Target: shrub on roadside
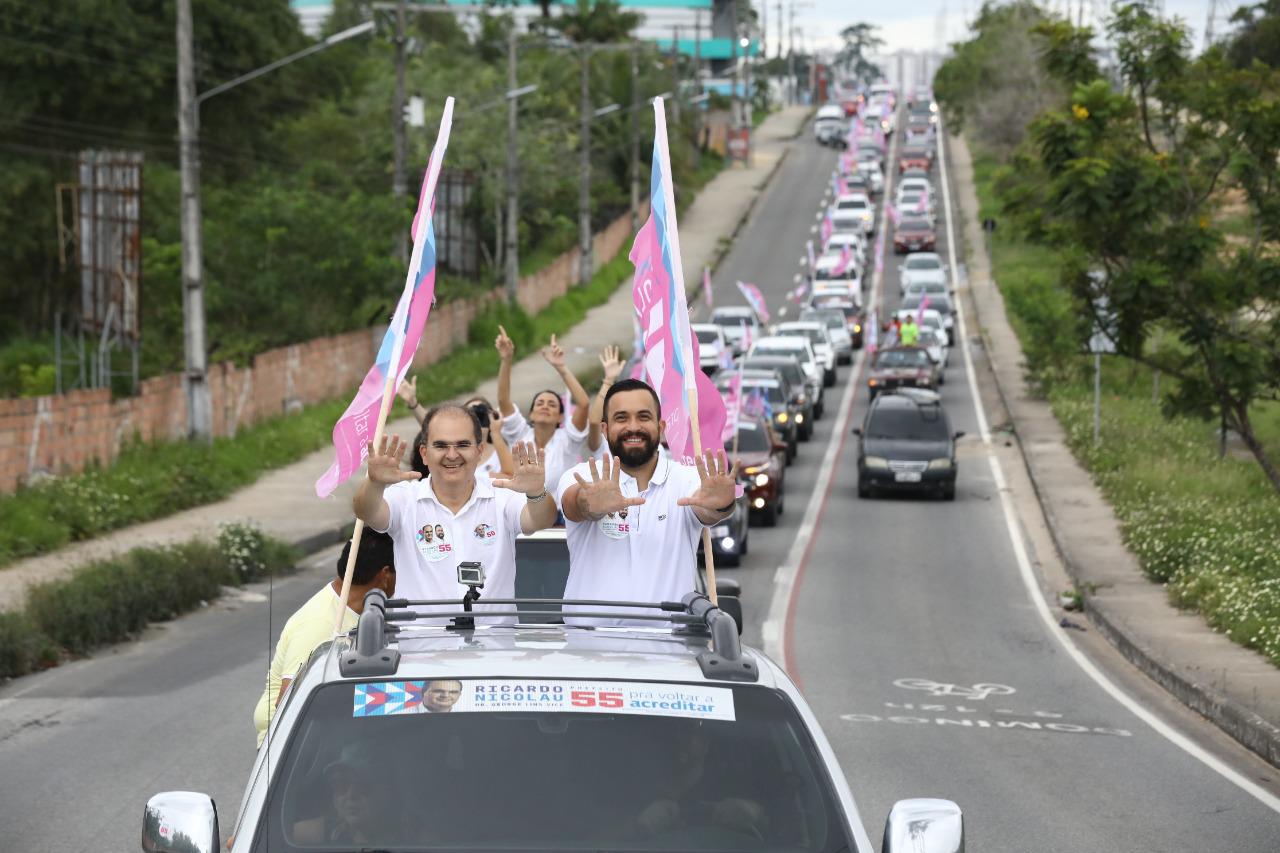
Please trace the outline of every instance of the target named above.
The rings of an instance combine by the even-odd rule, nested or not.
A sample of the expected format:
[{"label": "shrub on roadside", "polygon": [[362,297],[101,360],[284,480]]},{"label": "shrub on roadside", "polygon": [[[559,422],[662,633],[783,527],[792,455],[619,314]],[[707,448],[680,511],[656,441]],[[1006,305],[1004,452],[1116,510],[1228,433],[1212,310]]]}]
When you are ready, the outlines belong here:
[{"label": "shrub on roadside", "polygon": [[[228,525],[222,529],[216,543],[198,540],[164,548],[139,547],[117,557],[90,563],[65,579],[39,584],[29,590],[25,612],[0,614],[0,677],[24,674],[51,656],[47,650],[57,648],[78,656],[103,645],[128,639],[153,622],[168,620],[217,598],[223,586],[236,586],[291,567],[298,556],[296,549],[245,525]],[[7,632],[30,638],[18,651],[9,651]]]}]

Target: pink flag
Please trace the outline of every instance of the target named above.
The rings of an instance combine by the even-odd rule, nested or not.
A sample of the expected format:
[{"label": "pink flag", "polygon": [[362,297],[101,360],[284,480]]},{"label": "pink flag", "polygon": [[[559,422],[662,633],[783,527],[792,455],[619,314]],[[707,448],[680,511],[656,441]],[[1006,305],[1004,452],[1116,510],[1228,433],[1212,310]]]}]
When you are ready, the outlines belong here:
[{"label": "pink flag", "polygon": [[852,260],[852,253],[848,243],[842,247],[841,253],[836,264],[832,270],[832,275],[836,277],[844,275],[847,271]]},{"label": "pink flag", "polygon": [[758,288],[753,284],[737,281],[736,285],[761,322],[767,323],[771,320],[764,297]]},{"label": "pink flag", "polygon": [[886,206],[886,214],[895,227],[900,223],[901,216],[895,205],[889,202]]},{"label": "pink flag", "polygon": [[866,351],[869,355],[873,355],[877,349],[879,329],[877,315],[877,311],[873,309],[864,324],[864,343]]},{"label": "pink flag", "polygon": [[928,194],[927,189],[921,196],[915,208],[915,212],[920,213],[925,212],[928,201]]},{"label": "pink flag", "polygon": [[816,262],[814,248],[812,240],[806,241],[807,251],[808,268],[810,276],[813,276],[816,269]]},{"label": "pink flag", "polygon": [[709,267],[704,267],[703,284],[705,303],[708,308],[713,308],[712,282]]},{"label": "pink flag", "polygon": [[722,432],[721,440],[723,444],[728,444],[732,441],[741,409],[741,373],[736,371],[730,379],[728,388],[723,395],[724,403],[727,414]]},{"label": "pink flag", "polygon": [[824,251],[834,229],[832,218],[829,211],[824,217],[821,227],[821,241]]},{"label": "pink flag", "polygon": [[923,321],[923,315],[929,304],[929,298],[927,293],[923,295],[917,310],[916,317],[916,323],[920,325]]},{"label": "pink flag", "polygon": [[874,250],[876,259],[875,270],[878,275],[883,273],[884,261],[884,238],[885,232],[882,228],[878,235]]},{"label": "pink flag", "polygon": [[404,289],[374,361],[350,404],[335,424],[332,435],[336,459],[315,484],[316,495],[326,497],[358,470],[367,455],[368,445],[380,431],[389,407],[389,396],[407,374],[417,348],[434,299],[436,264],[436,250],[432,222],[435,187],[449,139],[454,100],[447,98],[438,135],[420,193],[420,200],[413,226],[414,245]]},{"label": "pink flag", "polygon": [[[635,266],[633,301],[644,331],[644,363],[649,382],[658,393],[666,430],[667,443],[674,458],[684,463],[696,456],[696,444],[701,443],[703,450],[723,451],[724,402],[717,388],[700,368],[697,340],[690,332],[680,256],[663,99],[654,98],[655,128],[651,175],[651,215],[637,235],[629,257]],[[689,416],[695,405],[698,415],[698,442]]]}]

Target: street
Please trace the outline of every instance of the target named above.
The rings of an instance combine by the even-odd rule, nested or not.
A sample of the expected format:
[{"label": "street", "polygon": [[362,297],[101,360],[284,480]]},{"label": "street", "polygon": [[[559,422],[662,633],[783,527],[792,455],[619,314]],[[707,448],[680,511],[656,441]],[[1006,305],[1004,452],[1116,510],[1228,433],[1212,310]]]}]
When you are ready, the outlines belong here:
[{"label": "street", "polygon": [[[721,570],[742,582],[748,640],[785,664],[802,688],[838,754],[871,836],[895,799],[921,796],[953,798],[964,810],[968,849],[984,851],[1275,851],[1280,833],[1280,788],[1270,767],[1217,735],[1210,725],[1165,701],[1088,632],[1059,627],[1035,599],[1042,584],[1031,578],[1022,515],[1035,496],[1010,491],[1020,485],[984,438],[990,433],[981,341],[962,314],[941,396],[954,428],[967,433],[958,446],[959,477],[956,500],[857,496],[856,439],[849,434],[867,411],[864,352],[827,392],[827,412],[787,473],[788,506],[776,529],[753,528],[742,568]],[[252,715],[276,637],[289,614],[331,576],[337,548],[308,556],[304,571],[270,584],[254,584],[186,617],[149,629],[142,639],[0,688],[0,804],[6,851],[136,850],[144,802],[157,791],[177,789],[209,792],[229,826],[254,755]],[[734,280],[758,284],[778,319],[826,205],[835,153],[801,134],[713,277],[717,304],[741,304]],[[873,278],[869,304],[892,310],[899,303],[897,263],[888,240],[882,277]],[[964,300],[961,251],[953,255],[950,189],[939,213],[939,249]],[[1103,685],[1112,684],[1185,744],[1137,715]],[[1057,635],[1083,650],[1071,655]],[[934,172],[937,185],[954,176]]]}]

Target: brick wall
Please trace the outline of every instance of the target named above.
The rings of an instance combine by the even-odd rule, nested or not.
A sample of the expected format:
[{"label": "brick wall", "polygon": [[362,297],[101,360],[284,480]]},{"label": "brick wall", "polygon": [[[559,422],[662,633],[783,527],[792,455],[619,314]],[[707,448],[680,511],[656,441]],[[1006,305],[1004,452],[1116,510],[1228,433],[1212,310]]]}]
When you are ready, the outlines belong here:
[{"label": "brick wall", "polygon": [[[0,400],[0,493],[12,492],[17,486],[42,475],[80,471],[93,460],[110,463],[126,441],[136,436],[145,441],[178,440],[187,432],[186,399],[181,374],[167,374],[142,381],[138,395],[113,401],[108,390],[75,390],[63,395]],[[228,363],[210,365],[209,379],[213,408],[213,429],[216,436],[234,435],[238,429],[273,416],[296,412],[304,406],[352,394],[367,371],[385,329],[371,328],[317,339],[260,353],[246,369]],[[414,362],[418,369],[437,362],[466,341],[471,320],[500,294],[496,292],[468,300],[458,300],[434,307]],[[520,279],[517,298],[524,310],[534,314],[568,291],[578,276],[578,252],[575,247],[542,270]],[[597,265],[609,260],[631,237],[629,215],[623,215],[595,236],[593,250]]]}]

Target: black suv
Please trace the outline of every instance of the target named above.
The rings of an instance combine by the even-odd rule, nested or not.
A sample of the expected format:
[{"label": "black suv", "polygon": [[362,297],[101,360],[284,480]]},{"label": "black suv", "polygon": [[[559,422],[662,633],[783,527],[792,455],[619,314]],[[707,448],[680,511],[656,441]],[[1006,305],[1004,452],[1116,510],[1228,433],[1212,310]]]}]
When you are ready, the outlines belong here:
[{"label": "black suv", "polygon": [[860,437],[858,460],[858,497],[870,497],[876,489],[927,492],[933,493],[946,500],[954,500],[957,471],[954,441],[964,435],[962,431],[952,432],[948,417],[936,392],[915,389],[900,389],[881,393],[873,399],[862,427],[852,431]]}]

